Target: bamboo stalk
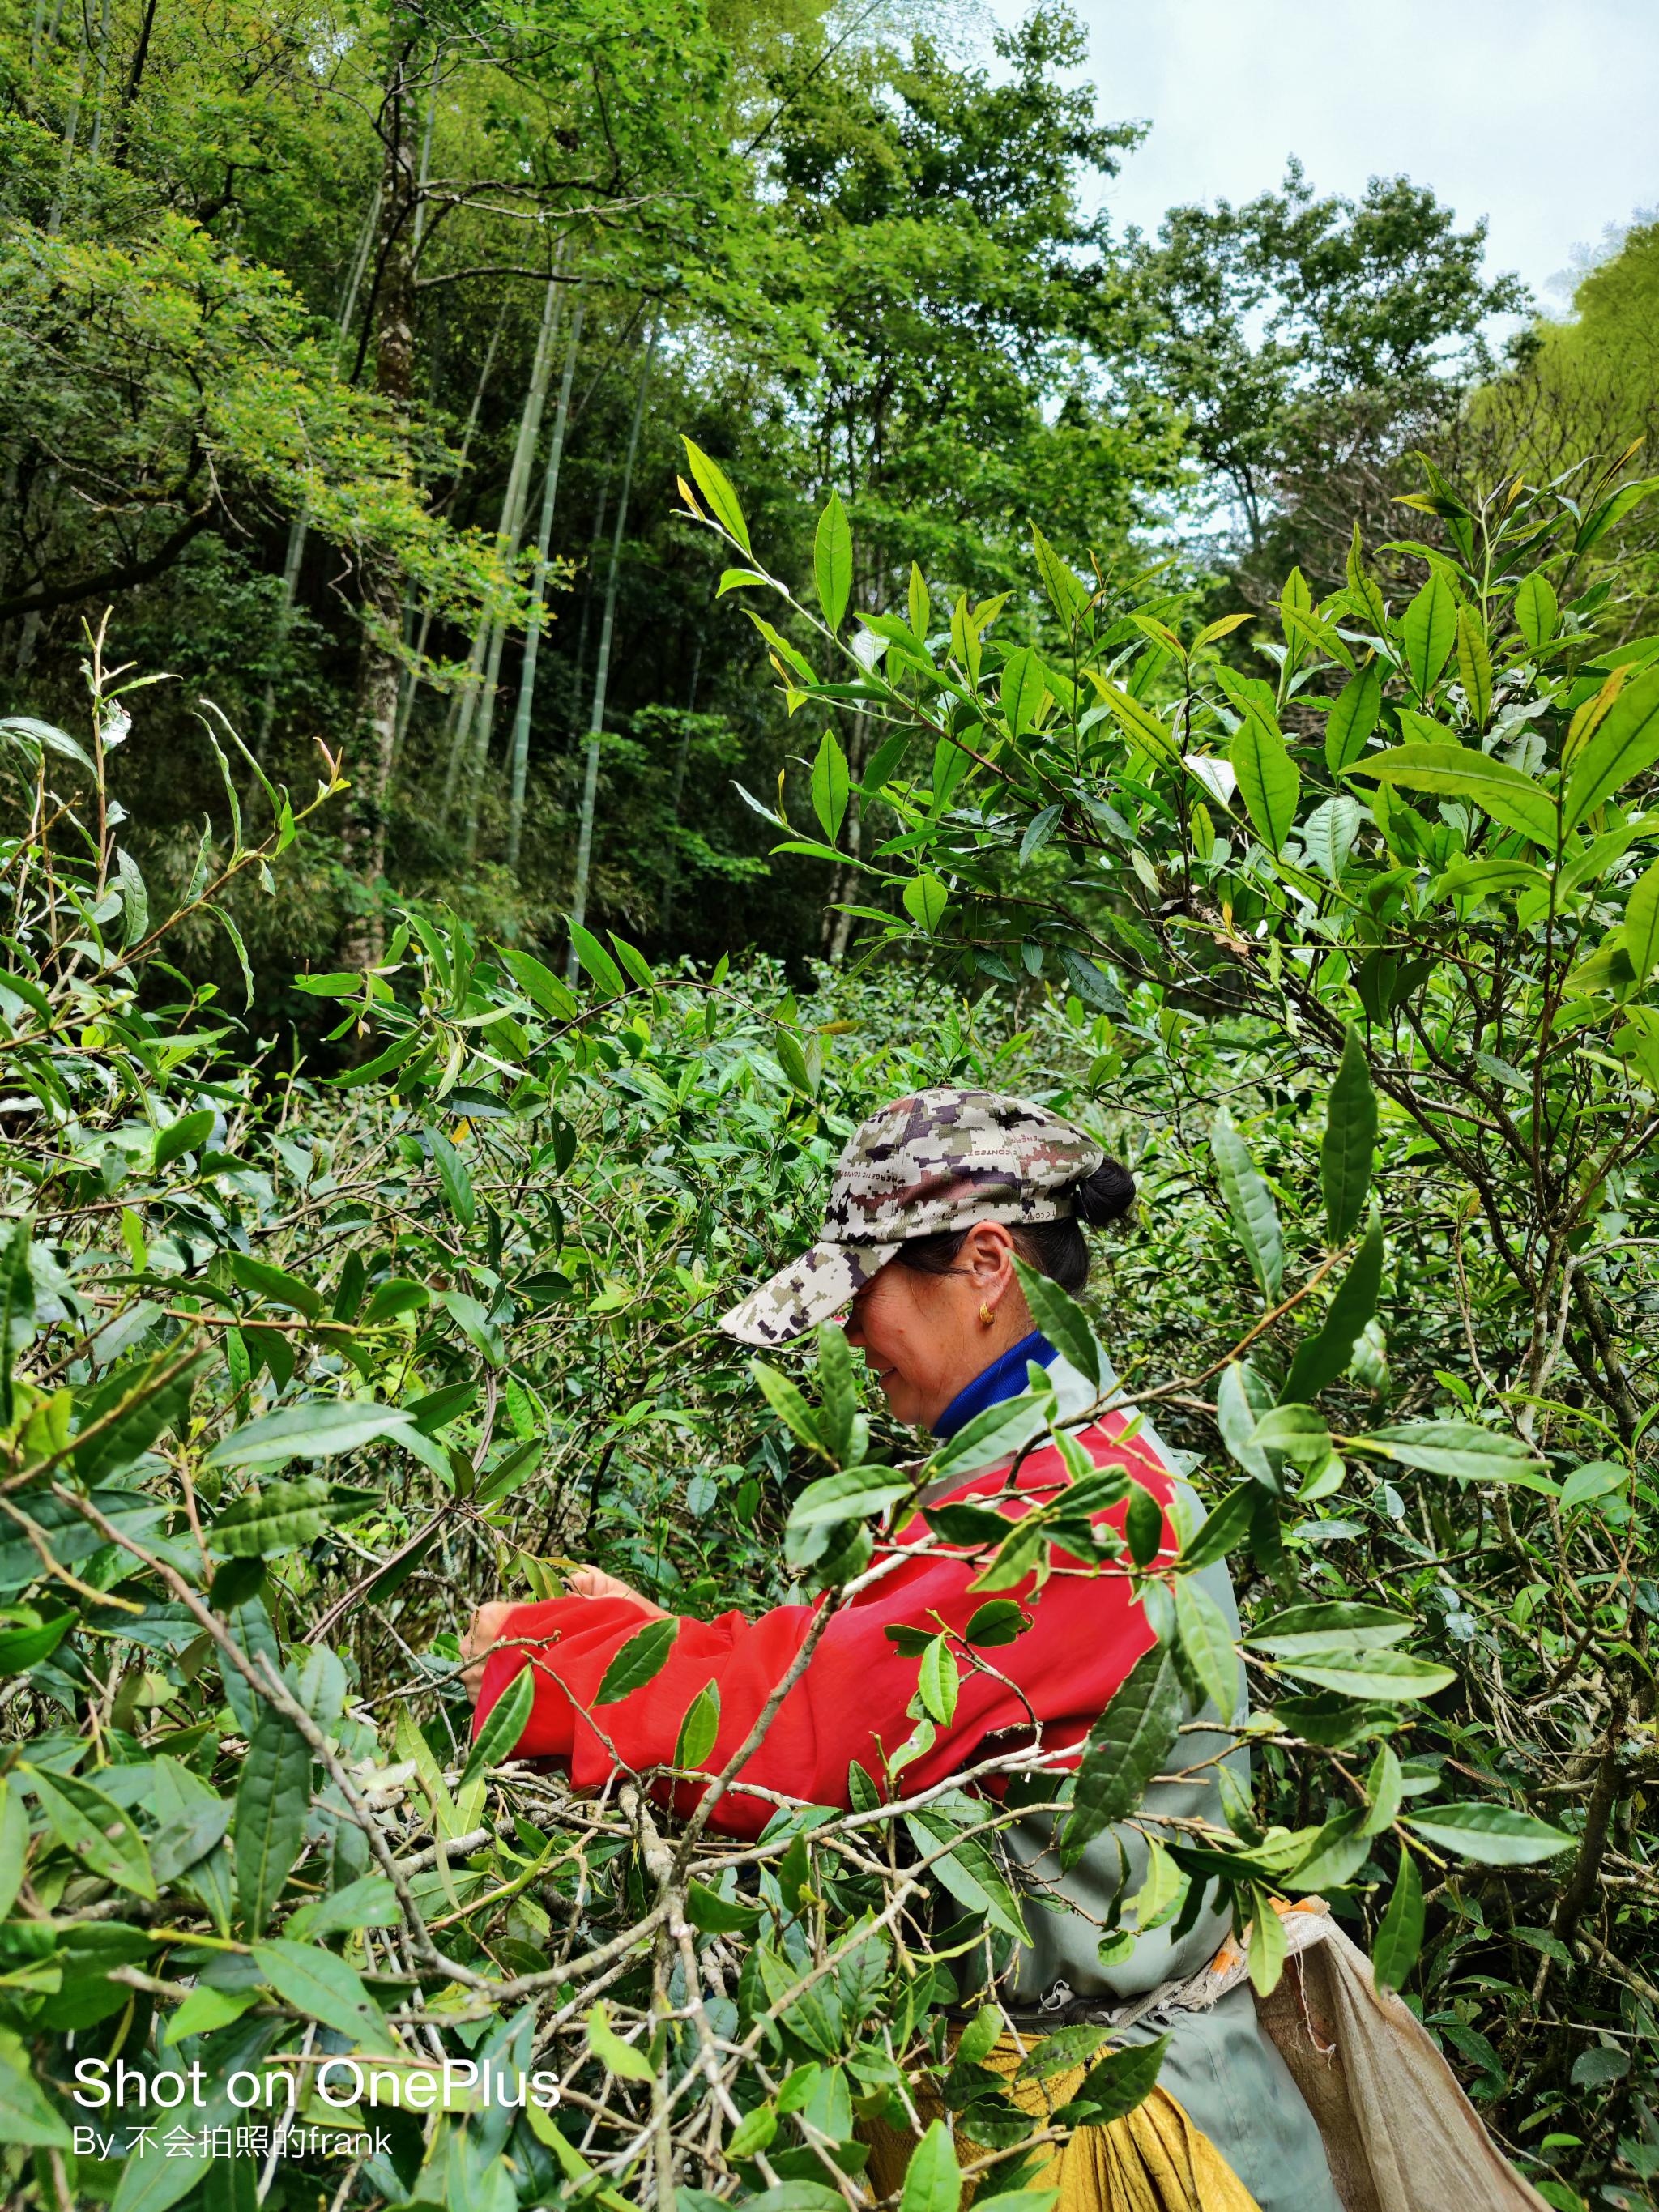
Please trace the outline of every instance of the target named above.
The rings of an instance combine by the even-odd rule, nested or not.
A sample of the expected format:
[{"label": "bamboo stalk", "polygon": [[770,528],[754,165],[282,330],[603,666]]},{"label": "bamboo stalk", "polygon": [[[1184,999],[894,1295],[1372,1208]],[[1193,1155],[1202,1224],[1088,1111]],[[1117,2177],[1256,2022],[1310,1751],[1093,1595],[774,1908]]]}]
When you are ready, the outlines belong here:
[{"label": "bamboo stalk", "polygon": [[586,302],[579,295],[575,305],[544,475],[537,543],[537,556],[511,747],[511,781],[507,858],[508,867],[516,870],[520,855],[532,712],[533,706],[552,526]]},{"label": "bamboo stalk", "polygon": [[[648,330],[618,496],[596,665],[593,696],[590,717],[571,910],[572,923],[579,927],[585,923],[593,836],[600,738],[603,730],[623,539],[641,427],[657,334],[654,322]],[[578,964],[574,940],[566,963],[568,980],[574,982]]]}]

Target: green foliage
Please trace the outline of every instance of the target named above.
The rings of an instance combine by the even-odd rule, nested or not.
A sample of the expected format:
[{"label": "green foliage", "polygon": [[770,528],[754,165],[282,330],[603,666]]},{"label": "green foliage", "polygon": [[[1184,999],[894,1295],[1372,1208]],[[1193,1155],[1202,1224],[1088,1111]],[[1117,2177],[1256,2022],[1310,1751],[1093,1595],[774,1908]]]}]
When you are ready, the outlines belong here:
[{"label": "green foliage", "polygon": [[[1558,2109],[1559,2062],[1530,2025],[1547,1978],[1492,1918],[1525,1879],[1574,2019],[1653,2032],[1607,1951],[1571,1948],[1592,1913],[1628,1947],[1652,1938],[1610,1855],[1635,1816],[1633,1716],[1651,1711],[1643,1507],[1651,1483],[1643,1238],[1655,1218],[1648,1139],[1659,1067],[1651,995],[1656,737],[1654,642],[1601,628],[1613,588],[1589,516],[1638,514],[1650,484],[1606,471],[1583,500],[1509,477],[1491,494],[1462,494],[1431,465],[1416,506],[1433,536],[1391,549],[1418,572],[1397,598],[1355,549],[1341,585],[1317,598],[1292,574],[1257,664],[1228,666],[1128,587],[1104,582],[1078,608],[1052,587],[1053,550],[1001,590],[978,623],[863,669],[860,708],[887,738],[972,745],[944,808],[920,775],[886,787],[904,834],[861,861],[865,954],[923,957],[969,991],[1042,976],[1093,1053],[1090,1079],[1102,1101],[1187,1099],[1181,1135],[1147,1133],[1141,1167],[1187,1200],[1164,1230],[1169,1274],[1215,1270],[1188,1294],[1114,1272],[1115,1358],[1142,1350],[1162,1376],[1182,1330],[1188,1390],[1218,1378],[1194,1441],[1243,1470],[1188,1539],[1183,1565],[1242,1553],[1267,1593],[1320,1600],[1246,1629],[1252,1692],[1299,1741],[1276,1812],[1301,1820],[1316,1800],[1297,1759],[1340,1758],[1350,1783],[1324,1796],[1328,1824],[1281,1857],[1273,1826],[1245,1826],[1222,1849],[1164,1840],[1182,1872],[1228,1870],[1264,1981],[1279,1955],[1253,1895],[1304,1878],[1374,1911],[1380,1975],[1463,2033],[1492,2002],[1506,2059],[1486,2087],[1516,2124]],[[1091,1736],[1073,1828],[1122,1816],[1176,1723],[1152,1689],[1174,1663],[1161,1643]],[[1180,1583],[1168,1627],[1192,1680],[1218,1693],[1228,1678],[1213,1626]],[[1565,1818],[1551,1778],[1567,1758],[1607,1778],[1594,1819]],[[1641,2159],[1616,2133],[1647,2110],[1606,2106],[1595,2171]],[[791,679],[804,702],[836,712],[841,669]],[[1426,1891],[1412,1854],[1449,1867]]]}]

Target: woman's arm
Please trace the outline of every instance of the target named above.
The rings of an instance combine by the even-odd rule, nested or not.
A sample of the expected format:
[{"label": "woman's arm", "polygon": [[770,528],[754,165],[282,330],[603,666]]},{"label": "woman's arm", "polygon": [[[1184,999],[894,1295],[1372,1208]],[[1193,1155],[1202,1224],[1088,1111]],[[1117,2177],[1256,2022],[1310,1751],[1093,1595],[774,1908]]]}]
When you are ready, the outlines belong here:
[{"label": "woman's arm", "polygon": [[[635,1771],[672,1763],[685,1711],[711,1681],[721,1704],[716,1746],[704,1766],[717,1771],[739,1747],[800,1651],[821,1604],[780,1607],[750,1622],[734,1611],[708,1623],[682,1618],[667,1662],[650,1681],[611,1705],[592,1703],[611,1658],[644,1624],[637,1610],[615,1598],[563,1599],[512,1609],[502,1626],[508,1639],[487,1658],[476,1726],[526,1663],[536,1668],[536,1696],[520,1753],[567,1758],[577,1788],[599,1787],[619,1765]],[[833,1616],[741,1773],[743,1781],[806,1802],[846,1805],[848,1765],[854,1759],[878,1782],[884,1762],[910,1736],[919,1662],[901,1655],[884,1632],[892,1624],[962,1632],[986,1598],[969,1589],[979,1567],[951,1552],[908,1561]],[[1010,1593],[1027,1604],[1033,1624],[1018,1640],[987,1654],[996,1675],[964,1665],[957,1711],[927,1751],[906,1766],[907,1784],[925,1788],[969,1761],[986,1736],[1037,1722],[1086,1725],[1104,1706],[1153,1637],[1125,1575],[1109,1568],[1088,1576],[1060,1553],[1057,1571],[1034,1597],[1030,1576]],[[733,1786],[714,1808],[713,1825],[747,1837],[757,1834],[775,1807]],[[1169,1479],[1143,1453],[1119,1446],[1110,1451],[1168,1508]],[[1020,1472],[1021,1488],[1064,1483],[1064,1469],[1053,1450],[1033,1455]],[[701,1790],[682,1784],[678,1801],[689,1806]],[[1121,1529],[1125,1507],[1100,1517]]]}]

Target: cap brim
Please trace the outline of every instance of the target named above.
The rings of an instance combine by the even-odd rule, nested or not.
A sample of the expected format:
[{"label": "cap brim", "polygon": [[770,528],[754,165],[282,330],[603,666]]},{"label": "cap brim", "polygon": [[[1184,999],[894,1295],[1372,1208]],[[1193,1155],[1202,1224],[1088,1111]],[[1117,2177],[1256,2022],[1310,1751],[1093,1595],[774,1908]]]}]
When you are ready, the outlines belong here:
[{"label": "cap brim", "polygon": [[787,1342],[842,1311],[900,1248],[899,1243],[865,1244],[819,1242],[720,1318],[719,1327],[741,1341],[765,1346]]}]

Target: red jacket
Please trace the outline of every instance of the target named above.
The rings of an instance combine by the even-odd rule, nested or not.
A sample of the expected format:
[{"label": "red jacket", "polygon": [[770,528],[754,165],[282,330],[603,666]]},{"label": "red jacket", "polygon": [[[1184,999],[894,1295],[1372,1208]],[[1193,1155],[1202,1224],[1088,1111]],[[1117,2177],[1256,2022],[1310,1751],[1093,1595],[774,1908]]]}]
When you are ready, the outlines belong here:
[{"label": "red jacket", "polygon": [[[563,1759],[578,1790],[601,1786],[615,1766],[600,1730],[631,1771],[672,1764],[686,1709],[711,1680],[718,1685],[720,1711],[717,1745],[704,1765],[716,1774],[738,1749],[806,1638],[823,1598],[777,1607],[752,1620],[734,1610],[709,1621],[683,1617],[667,1662],[650,1681],[612,1705],[592,1707],[609,1662],[645,1621],[626,1600],[567,1597],[514,1608],[501,1630],[503,1638],[538,1638],[539,1649],[498,1649],[488,1658],[474,1720],[474,1735],[507,1685],[533,1660],[537,1678],[533,1705],[516,1754]],[[857,1759],[880,1786],[883,1748],[895,1753],[915,1726],[906,1710],[916,1691],[919,1661],[902,1655],[883,1632],[891,1623],[962,1631],[987,1597],[969,1589],[983,1564],[951,1549],[905,1562],[836,1614],[740,1774],[759,1785],[817,1805],[847,1808],[848,1763]],[[1033,1575],[1005,1593],[1025,1603],[1033,1626],[985,1656],[1028,1699],[1050,1748],[1077,1745],[1154,1638],[1124,1572],[1109,1564],[1087,1575],[1068,1553],[1054,1551],[1055,1571],[1033,1598]],[[924,1789],[970,1762],[988,1736],[1030,1728],[1025,1705],[1008,1684],[964,1662],[956,1712],[929,1749],[903,1770],[906,1786]],[[1119,1464],[1168,1510],[1172,1492],[1170,1473],[1142,1440],[1121,1441],[1124,1417],[1115,1413],[1076,1435],[1096,1464]],[[732,1785],[714,1807],[711,1826],[752,1839],[778,1808]],[[1017,1492],[1043,1503],[1069,1480],[1053,1446],[1030,1452],[1018,1471]],[[1000,1491],[1009,1480],[1007,1461],[964,1479],[951,1499]],[[701,1786],[679,1784],[676,1802],[683,1812],[696,1803]],[[1121,1533],[1127,1502],[1096,1517]],[[896,1537],[919,1539],[926,1525],[915,1515]],[[1029,1509],[1012,1498],[1000,1509],[1012,1521]]]}]

